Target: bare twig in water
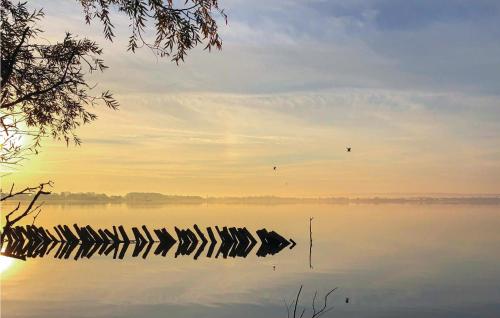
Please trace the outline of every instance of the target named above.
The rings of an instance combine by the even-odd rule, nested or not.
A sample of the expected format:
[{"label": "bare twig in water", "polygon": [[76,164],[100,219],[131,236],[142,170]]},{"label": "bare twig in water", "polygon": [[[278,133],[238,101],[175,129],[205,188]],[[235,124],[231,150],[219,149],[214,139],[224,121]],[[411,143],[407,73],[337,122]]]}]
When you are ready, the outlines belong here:
[{"label": "bare twig in water", "polygon": [[311,318],[321,317],[320,316],[328,312],[333,309],[333,306],[328,307],[328,298],[337,288],[337,287],[327,292],[329,293],[325,294],[324,300],[324,304],[322,308],[318,311],[316,313],[316,310],[313,311],[313,316],[312,314]]},{"label": "bare twig in water", "polygon": [[292,306],[288,304],[285,299],[283,299],[285,306],[287,310],[287,318],[290,318],[290,306]]},{"label": "bare twig in water", "polygon": [[310,241],[309,258],[309,263],[310,269],[313,269],[312,262],[312,247],[313,243],[312,236],[312,220],[315,218],[311,217],[310,216],[309,222],[310,220],[310,228],[309,226],[310,234]]},{"label": "bare twig in water", "polygon": [[[317,309],[316,306],[317,291],[315,291],[312,302],[312,312],[309,318],[318,318],[332,310],[335,307],[331,306],[328,306],[328,299],[331,294],[338,288],[336,287],[327,292],[324,297],[324,302],[321,308]],[[287,318],[303,318],[306,312],[307,312],[306,308],[302,308],[302,310],[299,315],[297,310],[300,299],[301,291],[302,293],[303,286],[301,285],[298,291],[294,301],[289,305],[286,300],[283,300],[287,311]],[[293,305],[293,315],[291,315],[291,308]]]},{"label": "bare twig in water", "polygon": [[293,317],[295,318],[296,316],[296,311],[298,303],[300,296],[303,286],[301,285],[297,294],[295,302],[294,307]]},{"label": "bare twig in water", "polygon": [[37,208],[34,209],[32,213],[29,214],[31,214],[36,211],[38,212],[36,213],[33,218],[32,227],[35,223],[37,218],[41,212],[42,212],[41,207],[43,204],[43,203],[39,205],[38,204]]}]

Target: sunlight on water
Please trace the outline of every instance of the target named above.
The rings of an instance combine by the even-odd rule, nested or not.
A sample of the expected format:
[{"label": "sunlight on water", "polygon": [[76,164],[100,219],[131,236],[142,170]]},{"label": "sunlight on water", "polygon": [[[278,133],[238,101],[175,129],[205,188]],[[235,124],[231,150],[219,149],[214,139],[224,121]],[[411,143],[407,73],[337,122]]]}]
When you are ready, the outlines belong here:
[{"label": "sunlight on water", "polygon": [[10,268],[13,263],[13,259],[8,257],[2,256],[0,256],[0,274],[2,274],[8,269]]},{"label": "sunlight on water", "polygon": [[[16,277],[17,273],[21,270],[23,270],[25,262],[21,260],[18,260],[14,258],[2,255],[0,255],[0,279],[2,280],[2,284],[5,283],[6,279],[9,278],[9,281],[12,277]],[[2,253],[4,252],[2,249]]]}]

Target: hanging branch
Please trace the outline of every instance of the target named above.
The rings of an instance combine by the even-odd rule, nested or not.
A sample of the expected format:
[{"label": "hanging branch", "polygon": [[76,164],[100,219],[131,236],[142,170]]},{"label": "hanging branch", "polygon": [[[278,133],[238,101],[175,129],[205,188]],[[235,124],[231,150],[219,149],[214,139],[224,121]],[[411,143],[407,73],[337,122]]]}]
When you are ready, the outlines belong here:
[{"label": "hanging branch", "polygon": [[101,58],[103,52],[97,43],[86,38],[79,38],[69,33],[60,41],[53,43],[41,43],[40,38],[43,32],[38,25],[44,15],[42,10],[30,11],[26,2],[17,3],[7,0],[1,0],[1,66],[0,117],[0,164],[15,168],[30,154],[36,154],[41,145],[42,138],[49,137],[71,143],[80,144],[80,139],[75,134],[75,130],[82,125],[89,123],[97,118],[91,109],[100,102],[112,109],[118,109],[118,104],[109,91],[95,93],[95,86],[87,81],[87,75],[97,71],[104,71],[107,67]]},{"label": "hanging branch", "polygon": [[[137,49],[143,47],[149,48],[153,53],[161,57],[169,57],[177,64],[184,59],[188,51],[201,44],[210,52],[212,48],[221,49],[222,45],[222,40],[219,34],[217,17],[221,18],[227,25],[227,16],[223,9],[219,7],[218,0],[187,0],[180,2],[175,2],[171,0],[138,0],[134,1],[124,0],[78,0],[83,7],[86,23],[90,24],[93,19],[100,20],[103,26],[103,31],[105,38],[111,41],[115,38],[115,28],[111,20],[111,14],[114,10],[126,15],[130,22],[131,29],[127,49],[133,52]],[[146,31],[153,30],[152,39],[148,39]]]},{"label": "hanging branch", "polygon": [[[26,158],[26,151],[36,154],[43,137],[49,137],[78,145],[82,142],[75,133],[76,129],[97,119],[96,115],[92,110],[95,105],[101,103],[112,109],[117,109],[119,105],[110,92],[106,90],[95,94],[95,86],[88,82],[87,75],[97,71],[103,72],[107,67],[101,57],[103,53],[102,49],[97,43],[86,38],[79,38],[68,32],[60,42],[44,44],[40,41],[42,30],[38,25],[44,16],[43,10],[29,11],[27,2],[14,3],[10,0],[0,0],[1,20],[1,64],[0,125],[2,142],[0,142],[0,165],[16,166]],[[147,47],[160,57],[169,57],[177,64],[184,60],[189,51],[201,44],[208,51],[223,48],[219,30],[220,18],[227,23],[227,17],[217,0],[188,0],[180,2],[169,0],[77,0],[82,6],[86,24],[98,19],[102,25],[104,37],[111,41],[115,38],[115,29],[111,20],[114,13],[124,15],[130,22],[130,35],[127,49],[132,52],[142,46]],[[155,34],[145,34],[150,30]],[[32,140],[20,140],[21,137]]]}]

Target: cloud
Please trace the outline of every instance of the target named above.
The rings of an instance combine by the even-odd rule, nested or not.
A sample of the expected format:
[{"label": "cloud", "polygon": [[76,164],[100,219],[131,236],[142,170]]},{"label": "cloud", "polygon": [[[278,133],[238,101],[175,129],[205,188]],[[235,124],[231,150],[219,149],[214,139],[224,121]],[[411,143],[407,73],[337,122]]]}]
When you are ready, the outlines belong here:
[{"label": "cloud", "polygon": [[467,91],[473,94],[497,94],[500,90],[500,30],[496,27],[500,18],[500,5],[493,1],[402,1],[385,0],[363,1],[276,1],[271,4],[263,1],[248,2],[236,0],[224,3],[230,16],[229,24],[220,26],[224,41],[224,51],[208,54],[201,50],[193,50],[185,64],[178,67],[166,59],[156,59],[146,48],[134,54],[125,51],[128,32],[127,20],[117,12],[113,16],[118,36],[113,44],[104,40],[99,23],[95,22],[91,27],[84,25],[79,6],[62,1],[34,2],[33,6],[44,4],[47,17],[43,22],[50,34],[61,32],[61,24],[78,34],[85,34],[102,43],[105,49],[105,59],[112,69],[94,78],[103,85],[121,93],[203,91],[256,94],[319,90],[340,87],[378,89],[441,91]]},{"label": "cloud", "polygon": [[[290,194],[326,193],[334,188],[399,191],[402,183],[410,191],[486,191],[500,184],[493,178],[500,173],[497,153],[490,149],[499,149],[500,89],[500,16],[498,3],[493,1],[397,1],[391,0],[255,1],[232,0],[223,2],[229,16],[229,25],[221,27],[224,43],[222,51],[210,53],[197,49],[189,53],[186,63],[177,66],[166,59],[158,59],[144,48],[134,54],[125,51],[129,24],[117,13],[113,15],[118,36],[115,42],[105,41],[99,24],[85,25],[79,5],[65,1],[33,1],[30,6],[44,6],[47,17],[40,23],[48,40],[62,38],[63,28],[78,34],[88,36],[102,44],[110,70],[90,77],[100,88],[113,90],[121,104],[120,112],[98,111],[101,119],[79,131],[85,143],[76,156],[58,148],[49,148],[45,158],[49,164],[42,171],[57,171],[61,174],[107,175],[101,187],[115,191],[113,180],[125,191],[137,183],[158,191],[171,180],[184,192],[203,191],[208,187],[215,192],[240,191],[245,194],[277,190],[277,179],[266,179],[268,167],[277,163],[286,166],[297,182],[296,188],[288,190]],[[74,160],[55,166],[58,156],[73,156]],[[346,158],[344,150],[345,145],[353,145],[354,155]],[[84,160],[90,164],[81,168],[78,160]],[[126,178],[139,178],[135,184]],[[192,178],[200,181],[193,185]]]}]

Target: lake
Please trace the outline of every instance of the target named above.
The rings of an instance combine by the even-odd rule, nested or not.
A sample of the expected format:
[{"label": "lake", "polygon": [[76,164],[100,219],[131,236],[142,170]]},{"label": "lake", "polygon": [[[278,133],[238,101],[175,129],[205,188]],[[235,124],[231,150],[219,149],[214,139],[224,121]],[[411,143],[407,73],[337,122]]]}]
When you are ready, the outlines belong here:
[{"label": "lake", "polygon": [[[230,204],[170,205],[46,205],[36,224],[49,227],[58,224],[78,224],[105,227],[122,224],[127,228],[145,225],[151,228],[166,228],[175,237],[174,226],[181,228],[224,226],[246,227],[251,232],[264,228],[274,231],[298,243],[293,249],[287,247],[274,255],[256,256],[258,245],[245,257],[206,257],[206,251],[195,260],[193,254],[175,256],[175,247],[164,256],[151,254],[146,258],[132,257],[132,247],[122,259],[101,255],[76,260],[54,258],[54,251],[42,258],[28,258],[25,262],[1,256],[1,317],[227,317],[287,317],[285,302],[290,304],[303,285],[299,306],[307,309],[304,317],[311,317],[312,297],[317,290],[317,308],[328,290],[339,288],[329,296],[328,304],[335,306],[325,317],[500,317],[500,209],[498,205],[382,204],[333,204],[247,205]],[[310,252],[309,217],[314,217],[312,224],[313,247]]]}]

